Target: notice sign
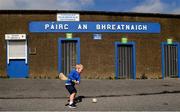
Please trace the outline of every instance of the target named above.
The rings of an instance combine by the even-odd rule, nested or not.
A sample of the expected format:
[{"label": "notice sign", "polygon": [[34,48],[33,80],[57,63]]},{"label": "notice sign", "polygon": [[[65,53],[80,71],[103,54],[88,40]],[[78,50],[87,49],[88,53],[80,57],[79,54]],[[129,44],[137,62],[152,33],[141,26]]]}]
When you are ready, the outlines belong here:
[{"label": "notice sign", "polygon": [[167,39],[167,44],[172,44],[173,43],[173,39],[169,39],[171,38]]},{"label": "notice sign", "polygon": [[102,34],[93,34],[93,39],[96,40],[101,40],[102,38]]},{"label": "notice sign", "polygon": [[5,34],[5,40],[26,40],[26,34]]},{"label": "notice sign", "polygon": [[66,38],[72,38],[72,33],[66,33]]},{"label": "notice sign", "polygon": [[29,31],[32,32],[68,32],[72,33],[79,32],[106,32],[117,33],[122,32],[127,33],[160,33],[160,25],[159,23],[147,22],[64,22],[44,21],[40,22],[38,21],[36,22],[30,22],[29,25]]},{"label": "notice sign", "polygon": [[93,39],[96,40],[101,40],[102,38],[102,34],[93,34]]},{"label": "notice sign", "polygon": [[57,16],[57,21],[79,21],[80,19],[80,18],[79,14],[75,13],[58,13]]}]

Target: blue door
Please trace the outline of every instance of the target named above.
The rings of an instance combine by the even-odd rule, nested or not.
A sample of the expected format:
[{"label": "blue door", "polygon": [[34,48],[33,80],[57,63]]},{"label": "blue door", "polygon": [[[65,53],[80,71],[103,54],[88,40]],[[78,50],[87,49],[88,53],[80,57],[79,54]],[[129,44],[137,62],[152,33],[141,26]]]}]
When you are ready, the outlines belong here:
[{"label": "blue door", "polygon": [[8,40],[7,43],[7,73],[8,77],[13,78],[27,78],[29,73],[29,68],[27,58],[27,41],[25,40]]},{"label": "blue door", "polygon": [[28,73],[29,69],[28,65],[25,63],[25,60],[21,59],[17,60],[10,60],[10,61],[7,68],[8,76],[11,78],[24,78],[28,77]]}]

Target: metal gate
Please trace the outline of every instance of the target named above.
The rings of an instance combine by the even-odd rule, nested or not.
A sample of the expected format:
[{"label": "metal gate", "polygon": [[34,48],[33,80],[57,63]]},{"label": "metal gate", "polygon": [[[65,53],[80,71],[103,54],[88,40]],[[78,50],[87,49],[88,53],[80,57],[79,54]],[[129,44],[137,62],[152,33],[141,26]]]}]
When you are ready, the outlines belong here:
[{"label": "metal gate", "polygon": [[176,78],[178,77],[179,70],[178,67],[178,45],[174,44],[167,44],[162,47],[164,48],[163,51],[164,59],[162,60],[164,63],[164,75],[165,77]]},{"label": "metal gate", "polygon": [[135,51],[134,45],[130,44],[119,44],[118,46],[117,44],[116,53],[116,68],[117,74],[116,74],[118,78],[123,79],[131,79],[135,78],[135,56],[134,52],[135,54],[134,49]]},{"label": "metal gate", "polygon": [[80,63],[79,60],[80,51],[79,48],[80,50],[79,45],[79,41],[76,39],[61,39],[60,42],[60,54],[59,52],[60,58],[60,63],[59,61],[60,67],[60,72],[65,73],[63,74],[68,75],[73,68],[75,68],[76,63]]}]

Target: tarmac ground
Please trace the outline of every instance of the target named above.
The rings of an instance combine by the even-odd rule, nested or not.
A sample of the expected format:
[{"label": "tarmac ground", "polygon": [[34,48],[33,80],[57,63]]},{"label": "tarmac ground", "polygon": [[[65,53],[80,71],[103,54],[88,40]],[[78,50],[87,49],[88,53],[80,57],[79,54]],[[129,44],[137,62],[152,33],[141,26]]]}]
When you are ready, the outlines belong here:
[{"label": "tarmac ground", "polygon": [[[64,85],[64,81],[56,79],[0,79],[0,111],[68,111],[72,110],[75,111],[180,111],[180,80],[178,79],[153,80],[147,79],[149,80],[92,80],[94,79],[88,80],[84,79],[81,84],[77,86],[78,93],[79,99],[80,97],[81,102],[77,103],[77,109],[71,109],[67,106],[64,105],[67,103],[68,97],[68,93]],[[93,97],[97,99],[97,103],[93,103],[92,101]]]}]

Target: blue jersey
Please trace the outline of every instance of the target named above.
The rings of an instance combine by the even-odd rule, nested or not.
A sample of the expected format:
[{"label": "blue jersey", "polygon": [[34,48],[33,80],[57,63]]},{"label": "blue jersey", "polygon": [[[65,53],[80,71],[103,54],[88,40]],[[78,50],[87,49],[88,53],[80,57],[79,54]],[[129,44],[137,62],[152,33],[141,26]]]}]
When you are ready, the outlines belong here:
[{"label": "blue jersey", "polygon": [[80,81],[80,75],[76,70],[72,70],[68,76],[68,78],[65,83],[67,85],[75,85],[75,82],[74,84],[73,80],[81,82]]}]

